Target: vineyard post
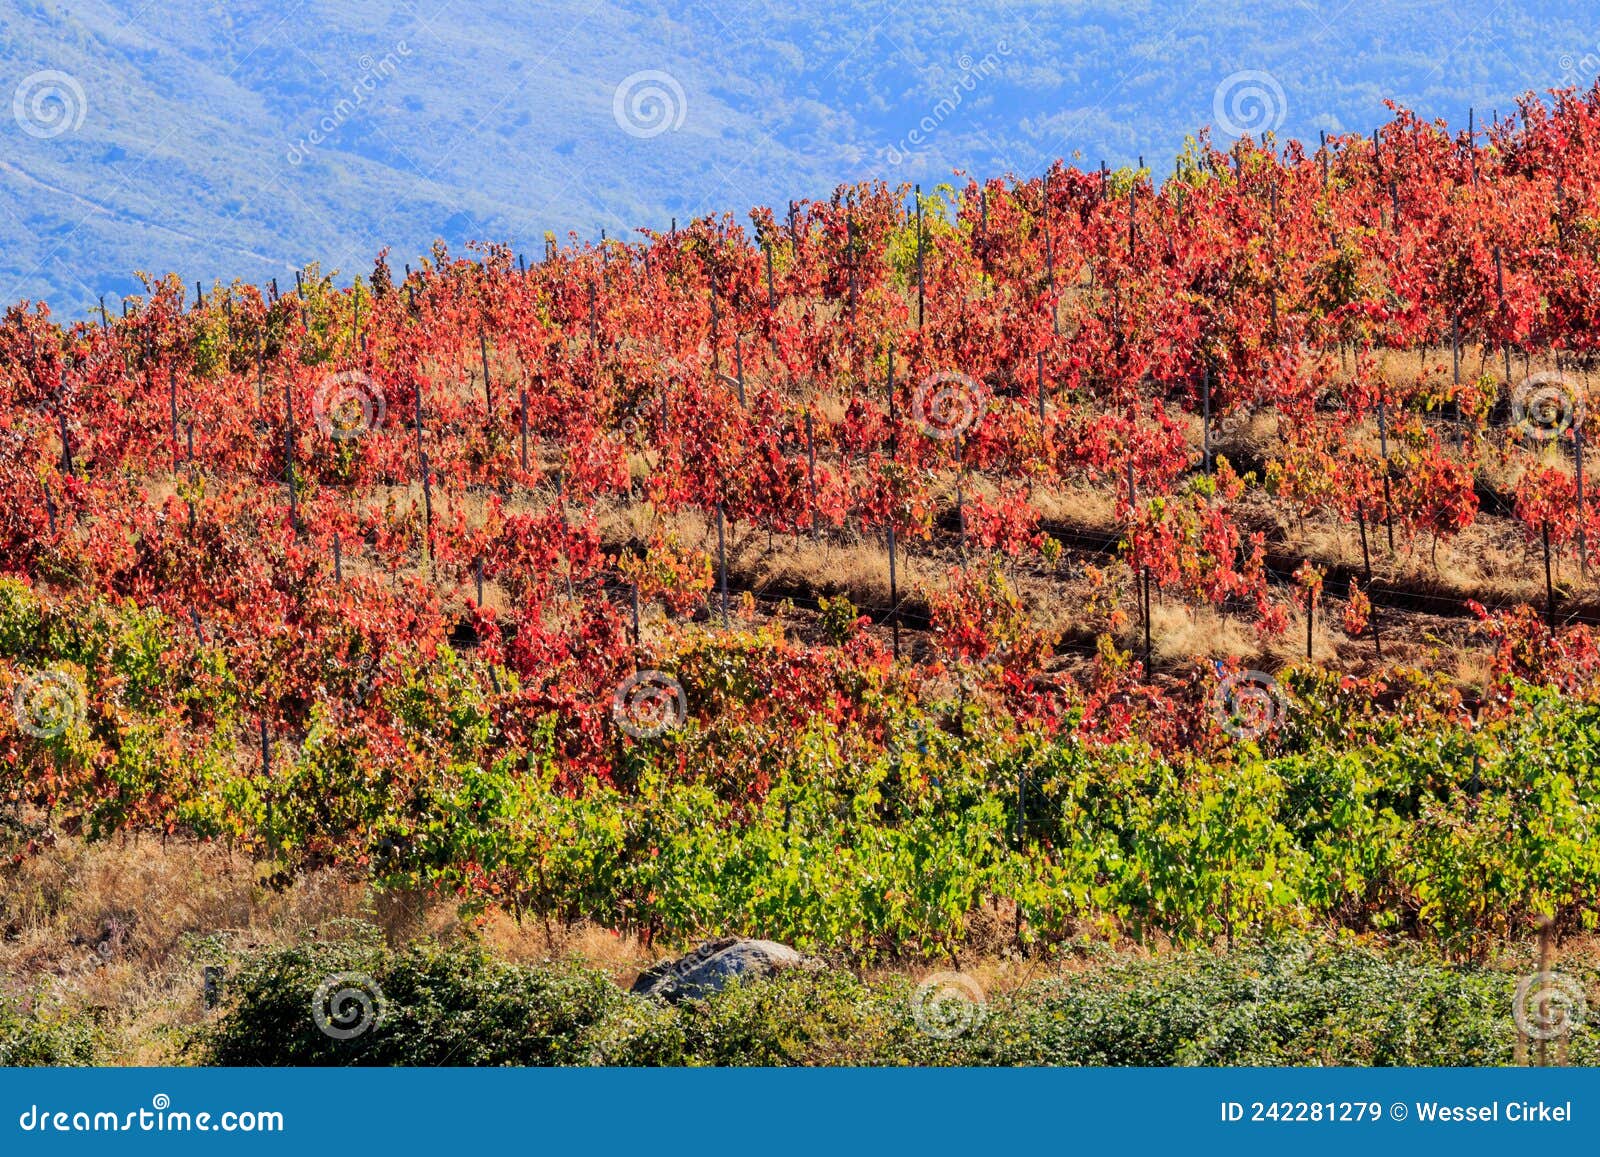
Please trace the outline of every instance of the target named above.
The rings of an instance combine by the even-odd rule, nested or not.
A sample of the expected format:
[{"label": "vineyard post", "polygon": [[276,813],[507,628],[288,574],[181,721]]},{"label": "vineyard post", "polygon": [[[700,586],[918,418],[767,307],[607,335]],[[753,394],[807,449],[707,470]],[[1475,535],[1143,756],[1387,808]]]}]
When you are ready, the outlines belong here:
[{"label": "vineyard post", "polygon": [[1308,588],[1307,595],[1306,646],[1306,657],[1309,662],[1313,657],[1313,639],[1315,604],[1315,595],[1314,590]]},{"label": "vineyard post", "polygon": [[720,375],[720,343],[719,339],[720,319],[716,273],[714,267],[710,274],[709,292],[710,298],[711,326],[711,346],[713,375]]},{"label": "vineyard post", "polygon": [[898,592],[896,562],[896,539],[892,509],[888,520],[887,541],[888,547],[890,602],[889,615],[892,634],[892,654],[897,661],[900,657],[900,642]]},{"label": "vineyard post", "polygon": [[728,599],[728,586],[724,516],[724,504],[720,501],[716,505],[718,545],[720,599],[721,603],[721,615],[724,628],[728,625],[729,612]]},{"label": "vineyard post", "polygon": [[[191,420],[186,426],[186,465],[188,466],[189,480],[192,485],[196,473],[194,447],[194,425]],[[189,518],[189,531],[192,537],[195,528],[196,520],[196,507],[192,496],[186,499]]]},{"label": "vineyard post", "polygon": [[361,333],[360,303],[361,305],[360,284],[359,278],[352,288],[352,307],[353,313],[352,334],[356,347],[364,351],[366,347],[365,340]]},{"label": "vineyard post", "polygon": [[964,435],[958,435],[956,442],[957,470],[956,497],[956,508],[958,524],[958,544],[960,554],[965,557],[966,549],[964,499],[963,489],[964,471]]},{"label": "vineyard post", "polygon": [[59,435],[62,445],[62,452],[61,465],[64,476],[69,478],[73,477],[74,471],[68,429],[64,407],[58,406],[57,412]]},{"label": "vineyard post", "polygon": [[58,531],[55,506],[51,490],[47,482],[41,482],[50,532],[53,537]]},{"label": "vineyard post", "polygon": [[332,543],[335,584],[342,584],[342,551],[341,536],[336,532],[333,537]]},{"label": "vineyard post", "polygon": [[636,578],[631,585],[632,628],[633,642],[636,647],[640,644],[640,599],[638,582]]},{"label": "vineyard post", "polygon": [[1128,201],[1129,219],[1128,237],[1129,255],[1130,261],[1134,260],[1136,245],[1136,200],[1137,178],[1130,182]]},{"label": "vineyard post", "polygon": [[769,311],[775,311],[777,306],[774,282],[772,246],[769,242],[763,246],[764,252]]},{"label": "vineyard post", "polygon": [[174,476],[178,473],[179,465],[177,385],[175,366],[169,365],[169,427],[173,469]]},{"label": "vineyard post", "polygon": [[1584,462],[1585,450],[1582,418],[1581,413],[1574,425],[1574,446],[1576,491],[1575,496],[1577,518],[1576,539],[1581,577],[1587,579],[1587,548],[1584,511],[1585,502],[1584,485]]},{"label": "vineyard post", "polygon": [[1036,354],[1036,371],[1037,403],[1038,415],[1041,427],[1041,434],[1043,434],[1046,420],[1046,412],[1044,358],[1044,353],[1041,351]]},{"label": "vineyard post", "polygon": [[1392,497],[1387,444],[1386,407],[1384,398],[1380,395],[1377,408],[1379,421],[1380,453],[1383,465],[1382,476],[1384,499],[1384,518],[1388,547],[1391,555],[1394,551],[1392,516]]},{"label": "vineyard post", "polygon": [[528,469],[528,412],[526,386],[524,382],[519,382],[520,466],[525,476]]},{"label": "vineyard post", "polygon": [[476,602],[479,608],[483,607],[484,561],[481,553],[474,558],[474,571]]},{"label": "vineyard post", "polygon": [[[1495,245],[1493,251],[1496,273],[1496,283],[1497,299],[1503,307],[1505,297],[1504,288],[1503,263],[1500,247]],[[1512,354],[1509,342],[1503,348],[1505,363],[1505,376],[1507,389],[1510,390],[1512,371]]]},{"label": "vineyard post", "polygon": [[1555,626],[1553,585],[1551,565],[1551,551],[1548,519],[1541,523],[1541,531],[1546,591],[1546,618],[1547,626],[1553,630]]},{"label": "vineyard post", "polygon": [[424,433],[423,420],[422,385],[419,379],[415,387],[414,399],[415,407],[415,432],[418,467],[423,489],[425,516],[425,537],[424,548],[426,556],[431,560],[433,537],[433,513],[431,499],[431,487],[429,463],[423,440]]},{"label": "vineyard post", "polygon": [[746,405],[745,382],[742,354],[742,333],[735,333],[736,378],[739,402],[742,409]]},{"label": "vineyard post", "polygon": [[101,315],[102,331],[109,331],[109,319],[105,304],[104,294],[99,296],[99,311]]},{"label": "vineyard post", "polygon": [[809,510],[813,543],[817,541],[819,533],[817,514],[817,497],[815,471],[816,467],[816,459],[813,416],[808,402],[805,417],[805,423],[807,462],[807,477],[810,509]]},{"label": "vineyard post", "polygon": [[298,512],[294,461],[295,457],[296,433],[292,401],[292,383],[290,377],[286,374],[284,384],[285,414],[284,437],[285,441],[286,467],[285,479],[288,492],[291,526],[298,538],[300,530]]},{"label": "vineyard post", "polygon": [[858,295],[858,281],[857,283],[855,228],[852,212],[847,211],[846,220],[846,241],[845,256],[848,275],[848,315],[853,332],[857,317]]},{"label": "vineyard post", "polygon": [[1475,137],[1475,126],[1474,122],[1475,110],[1469,105],[1468,146],[1472,183],[1476,186],[1477,180],[1476,150]]},{"label": "vineyard post", "polygon": [[492,431],[494,408],[493,401],[492,384],[490,373],[486,333],[480,329],[480,349],[485,392],[487,421]]},{"label": "vineyard post", "polygon": [[591,351],[598,352],[596,288],[592,280],[588,285],[589,329]]},{"label": "vineyard post", "polygon": [[915,185],[916,214],[916,248],[918,303],[918,330],[922,328],[925,314],[924,235],[924,215],[920,184]]},{"label": "vineyard post", "polygon": [[1212,471],[1212,463],[1210,433],[1211,407],[1211,383],[1209,365],[1205,365],[1203,369],[1203,405],[1202,420],[1203,462],[1205,473],[1209,476]]},{"label": "vineyard post", "polygon": [[1149,566],[1143,566],[1142,571],[1143,596],[1142,600],[1144,644],[1144,673],[1146,680],[1150,677],[1152,664],[1151,593],[1150,589],[1151,583]]},{"label": "vineyard post", "polygon": [[1453,314],[1451,320],[1451,339],[1453,370],[1453,417],[1458,454],[1464,450],[1464,437],[1461,419],[1460,389],[1461,385],[1461,359],[1459,315]]},{"label": "vineyard post", "polygon": [[[1053,294],[1054,289],[1053,249],[1050,217],[1049,172],[1047,171],[1042,181],[1042,197],[1041,214],[1044,239],[1046,282],[1048,292]],[[1104,192],[1104,184],[1105,178],[1104,167],[1102,162],[1102,196]]]},{"label": "vineyard post", "polygon": [[274,793],[271,788],[271,749],[267,722],[264,715],[259,718],[259,733],[262,762],[262,777],[269,784],[264,794],[269,857],[274,864],[277,859],[277,842],[273,816]]},{"label": "vineyard post", "polygon": [[1320,131],[1321,146],[1320,151],[1320,157],[1323,181],[1325,186],[1329,183],[1329,160],[1327,148],[1327,134],[1325,129]]},{"label": "vineyard post", "polygon": [[[1017,849],[1019,853],[1025,852],[1026,792],[1027,771],[1025,764],[1018,769],[1018,809],[1017,832]],[[1022,905],[1020,900],[1014,900],[1014,938],[1020,953],[1026,955],[1022,940]]]},{"label": "vineyard post", "polygon": [[1355,523],[1362,532],[1362,572],[1366,577],[1366,593],[1371,610],[1366,613],[1366,622],[1373,630],[1373,650],[1381,664],[1384,659],[1384,647],[1378,633],[1378,604],[1371,602],[1371,592],[1373,592],[1373,556],[1366,546],[1366,502],[1356,502],[1355,507]]}]

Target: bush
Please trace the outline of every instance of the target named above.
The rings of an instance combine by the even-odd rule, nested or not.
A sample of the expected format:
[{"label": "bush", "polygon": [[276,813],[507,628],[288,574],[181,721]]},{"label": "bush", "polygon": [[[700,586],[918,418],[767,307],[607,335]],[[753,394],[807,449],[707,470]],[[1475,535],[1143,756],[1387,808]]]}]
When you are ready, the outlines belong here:
[{"label": "bush", "polygon": [[94,1064],[100,1057],[102,1041],[98,1028],[91,1019],[77,1011],[54,1007],[39,994],[22,1000],[11,999],[0,993],[0,1067],[53,1066],[74,1066]]},{"label": "bush", "polygon": [[[471,1066],[576,1064],[585,1060],[581,1035],[625,998],[604,973],[573,967],[525,968],[494,960],[481,951],[420,945],[398,953],[359,944],[315,944],[254,957],[228,985],[234,999],[228,1014],[206,1040],[208,1060],[224,1065],[344,1065]],[[338,976],[334,989],[361,993],[347,1004],[323,1002],[323,1012],[337,1030],[371,1011],[373,1023],[359,1034],[344,1040],[322,1031],[312,1014],[319,988]]]},{"label": "bush", "polygon": [[[1511,1013],[1516,973],[1429,960],[1416,951],[1288,942],[1231,952],[1193,951],[1146,959],[1123,959],[991,997],[966,1029],[945,1040],[918,1028],[915,979],[900,976],[872,984],[845,972],[794,972],[674,1006],[622,993],[603,972],[571,965],[528,967],[494,961],[478,949],[413,948],[399,953],[345,945],[318,945],[254,957],[232,983],[233,1003],[208,1036],[208,1058],[220,1064],[580,1065],[643,1066],[734,1065],[1486,1065],[1511,1063],[1517,1034]],[[326,1036],[311,1020],[312,995],[330,974],[353,971],[367,972],[382,991],[382,1018],[351,1041]],[[1574,1063],[1600,1063],[1593,1035],[1580,1025],[1572,1033],[1567,1058]],[[1592,988],[1600,973],[1569,968],[1574,978]]]}]

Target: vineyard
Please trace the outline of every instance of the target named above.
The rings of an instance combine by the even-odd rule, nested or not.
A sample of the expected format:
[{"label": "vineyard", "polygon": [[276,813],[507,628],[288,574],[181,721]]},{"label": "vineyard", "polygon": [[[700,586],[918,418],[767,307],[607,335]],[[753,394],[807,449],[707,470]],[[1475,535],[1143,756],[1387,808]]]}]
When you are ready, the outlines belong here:
[{"label": "vineyard", "polygon": [[288,287],[146,279],[148,293],[67,325],[25,301],[0,323],[0,761],[0,798],[17,863],[58,837],[155,836],[226,843],[277,887],[324,867],[545,923],[583,920],[672,942],[723,931],[771,936],[865,960],[950,952],[977,936],[1035,953],[1088,933],[1194,943],[1311,926],[1428,937],[1469,954],[1551,916],[1562,933],[1595,927],[1600,859],[1587,827],[1600,804],[1600,593],[1588,557],[1600,534],[1588,444],[1600,428],[1586,401],[1600,333],[1600,86],[1453,131],[1399,109],[1378,133],[1300,144],[1194,142],[1159,185],[1143,169],[1071,169],[913,189],[863,183],[814,200],[610,239],[389,261],[343,287],[313,266]]}]

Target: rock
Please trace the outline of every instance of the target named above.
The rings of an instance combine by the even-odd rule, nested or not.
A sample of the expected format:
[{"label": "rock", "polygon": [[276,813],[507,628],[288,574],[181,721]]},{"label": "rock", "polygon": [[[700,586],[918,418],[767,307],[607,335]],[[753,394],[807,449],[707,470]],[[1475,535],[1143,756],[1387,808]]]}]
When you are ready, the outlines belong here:
[{"label": "rock", "polygon": [[671,1002],[687,999],[701,999],[720,991],[732,980],[746,981],[768,977],[778,972],[797,967],[813,967],[814,963],[790,947],[773,941],[730,937],[708,941],[679,959],[660,962],[641,973],[630,990],[636,995],[655,996]]}]

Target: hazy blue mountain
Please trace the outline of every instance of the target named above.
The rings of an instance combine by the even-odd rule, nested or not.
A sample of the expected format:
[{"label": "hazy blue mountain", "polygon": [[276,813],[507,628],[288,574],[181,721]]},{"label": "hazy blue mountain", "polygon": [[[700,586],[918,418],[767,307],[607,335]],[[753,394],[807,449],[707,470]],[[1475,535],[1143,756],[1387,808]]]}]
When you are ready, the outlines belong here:
[{"label": "hazy blue mountain", "polygon": [[383,244],[405,261],[441,236],[455,248],[470,239],[503,240],[536,254],[545,230],[590,236],[825,193],[840,181],[868,177],[936,183],[954,170],[1036,172],[1056,156],[1164,168],[1190,131],[1207,124],[1314,139],[1319,130],[1371,129],[1388,96],[1429,115],[1464,121],[1467,108],[1510,110],[1518,93],[1593,81],[1600,66],[1600,22],[1550,0],[1494,7],[1423,0],[1271,0],[1109,3],[984,0],[835,0],[825,3],[536,0],[511,6],[452,0],[8,0],[0,13],[0,301],[45,297],[65,317],[134,289],[133,270],[262,282],[315,260],[346,275],[365,271]]}]

